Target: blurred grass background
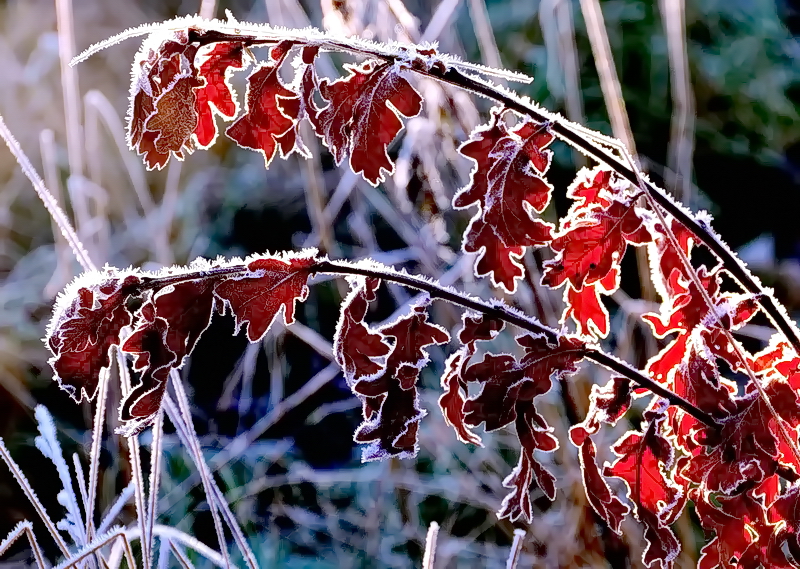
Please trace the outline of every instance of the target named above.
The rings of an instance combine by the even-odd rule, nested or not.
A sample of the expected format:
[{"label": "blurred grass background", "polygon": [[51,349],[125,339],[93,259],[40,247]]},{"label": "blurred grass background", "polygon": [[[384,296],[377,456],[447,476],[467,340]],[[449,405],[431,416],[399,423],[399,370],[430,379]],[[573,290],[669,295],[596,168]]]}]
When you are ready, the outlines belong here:
[{"label": "blurred grass background", "polygon": [[[128,27],[200,11],[202,1],[74,0],[59,17],[52,0],[0,2],[0,112],[51,188],[77,219],[79,232],[95,258],[117,266],[186,263],[199,255],[214,257],[317,246],[335,257],[373,257],[486,297],[501,294],[471,275],[471,260],[459,260],[459,240],[469,217],[447,207],[452,194],[467,181],[471,163],[454,151],[488,110],[485,102],[427,82],[417,84],[426,99],[426,115],[412,120],[392,151],[399,162],[394,178],[376,190],[337,166],[316,141],[313,160],[275,160],[266,171],[261,158],[225,140],[159,172],[147,172],[125,147],[123,128],[135,41],[122,42],[66,73],[58,54],[75,53]],[[260,344],[248,345],[229,319],[217,317],[183,373],[193,398],[195,423],[217,477],[264,567],[420,567],[426,529],[432,520],[441,524],[436,567],[504,567],[515,527],[493,515],[505,493],[501,483],[518,459],[513,432],[487,433],[481,450],[461,445],[436,411],[438,379],[447,350],[433,350],[422,399],[429,412],[420,433],[421,450],[417,460],[362,464],[351,437],[361,412],[330,360],[330,344],[346,283],[330,281],[313,285],[308,302],[298,308],[299,325],[287,330],[277,325]],[[718,230],[796,315],[800,307],[800,116],[800,5],[794,0],[686,0],[684,33],[669,39],[664,14],[673,1],[601,0],[607,37],[640,162],[653,178],[678,193],[692,208],[712,211]],[[438,40],[442,50],[535,76],[531,85],[509,85],[549,108],[609,135],[613,132],[583,11],[593,2],[558,0],[235,0],[214,5],[216,16],[229,8],[238,19],[300,27],[310,24],[378,39]],[[87,456],[91,408],[74,405],[52,381],[42,338],[54,296],[79,270],[54,234],[45,210],[8,152],[0,152],[0,432],[51,512],[61,508],[47,486],[53,467],[32,446],[34,405],[44,403],[55,416],[67,451]],[[642,530],[629,523],[623,540],[599,525],[584,497],[575,453],[565,438],[569,425],[582,417],[591,385],[607,377],[588,371],[544,397],[543,410],[564,445],[551,459],[561,490],[552,505],[534,488],[535,520],[526,530],[521,567],[639,566]],[[188,456],[172,434],[164,442],[166,465],[159,519],[215,545],[211,516]],[[635,315],[653,307],[632,269],[611,304],[613,336],[609,346],[639,365],[658,348],[641,330]],[[130,481],[124,441],[110,434],[103,445],[99,508],[102,512]],[[0,537],[21,519],[35,517],[8,471],[0,469]],[[512,302],[553,325],[560,315],[559,295],[525,285]],[[550,180],[556,185],[555,214],[566,210],[565,190],[582,159],[559,143]],[[412,299],[407,290],[386,287],[369,317],[375,322],[389,318]],[[703,537],[688,512],[676,526],[685,549],[679,567],[695,559]],[[670,72],[670,41],[685,41],[689,82],[676,94]],[[682,143],[674,122],[686,94],[693,107],[688,127],[694,147]],[[453,330],[461,316],[448,306],[436,306],[433,318]],[[493,341],[492,351],[514,350],[510,333]],[[21,545],[0,563],[24,562],[28,554]],[[73,19],[74,47],[64,43],[65,18]],[[335,56],[324,63],[331,76],[343,61]],[[525,260],[535,282],[538,255]],[[626,427],[602,435],[609,445]],[[236,76],[241,102],[246,74]],[[122,517],[132,523],[136,513],[128,506]],[[672,172],[689,172],[686,184]],[[107,418],[115,426],[116,403]],[[756,326],[753,342],[764,340]]]}]

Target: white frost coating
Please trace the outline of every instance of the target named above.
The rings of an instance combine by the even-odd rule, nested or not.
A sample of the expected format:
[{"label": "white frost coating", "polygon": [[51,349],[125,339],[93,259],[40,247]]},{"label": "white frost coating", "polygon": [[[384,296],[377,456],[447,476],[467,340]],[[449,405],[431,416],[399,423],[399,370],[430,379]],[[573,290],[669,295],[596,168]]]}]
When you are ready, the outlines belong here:
[{"label": "white frost coating", "polygon": [[65,518],[57,523],[57,528],[68,533],[75,544],[80,546],[86,543],[86,537],[85,529],[78,504],[68,466],[63,456],[63,452],[56,435],[56,429],[51,415],[45,405],[38,405],[35,410],[35,417],[37,421],[40,435],[35,438],[35,445],[40,452],[53,463],[56,468],[62,487],[57,496],[57,500],[66,510]]},{"label": "white frost coating", "polygon": [[425,55],[421,52],[437,48],[436,44],[425,42],[418,46],[394,41],[383,43],[361,38],[348,37],[342,34],[324,32],[312,27],[297,29],[235,21],[230,15],[228,21],[216,19],[208,20],[199,16],[184,16],[154,24],[147,24],[126,30],[91,46],[73,59],[69,65],[76,65],[96,53],[129,38],[145,35],[163,36],[191,28],[201,31],[215,31],[248,37],[254,37],[262,41],[273,41],[290,40],[323,47],[329,49],[349,51],[363,55],[375,54],[387,58],[409,62],[413,60],[421,62],[428,70],[436,65],[467,70],[471,72],[517,82],[529,83],[534,79],[522,73],[493,68],[464,61],[457,56],[435,53],[431,55]]}]

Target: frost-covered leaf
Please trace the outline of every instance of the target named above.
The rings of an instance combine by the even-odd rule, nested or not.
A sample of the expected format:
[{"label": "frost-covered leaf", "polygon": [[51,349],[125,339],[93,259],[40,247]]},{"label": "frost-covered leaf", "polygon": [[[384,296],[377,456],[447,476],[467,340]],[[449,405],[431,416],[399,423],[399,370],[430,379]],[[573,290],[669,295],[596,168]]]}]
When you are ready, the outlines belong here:
[{"label": "frost-covered leaf", "polygon": [[195,88],[202,86],[194,62],[199,46],[189,41],[187,30],[175,31],[167,40],[161,34],[153,34],[142,46],[133,65],[128,120],[128,140],[130,148],[142,155],[148,168],[163,168],[172,154],[180,159],[193,148],[191,137],[198,125]]},{"label": "frost-covered leaf", "polygon": [[532,515],[528,488],[534,477],[544,493],[553,500],[555,496],[555,478],[532,455],[536,449],[549,452],[558,448],[558,443],[544,419],[534,408],[534,398],[548,392],[552,386],[552,380],[574,372],[585,353],[585,344],[577,338],[560,336],[557,345],[549,344],[544,337],[525,335],[516,339],[526,351],[519,362],[510,354],[486,354],[482,361],[470,365],[462,375],[464,381],[481,383],[481,392],[464,403],[465,421],[466,426],[477,426],[484,422],[487,431],[499,429],[514,421],[522,448],[519,463],[503,484],[513,490],[504,500],[500,515],[515,520],[522,516],[529,521]]},{"label": "frost-covered leaf", "polygon": [[247,337],[252,343],[262,338],[281,309],[283,309],[284,321],[287,325],[294,322],[294,307],[297,300],[304,301],[308,294],[307,281],[310,275],[310,270],[318,261],[313,251],[308,253],[288,254],[278,258],[270,257],[254,259],[247,266],[250,272],[244,276],[227,279],[215,287],[215,295],[229,307],[236,320],[237,331],[246,323]]},{"label": "frost-covered leaf", "polygon": [[132,322],[132,316],[126,305],[131,295],[135,293],[140,280],[136,275],[111,269],[100,272],[89,272],[75,280],[59,297],[46,337],[46,344],[53,354],[50,363],[61,388],[69,392],[71,397],[77,401],[94,398],[102,371],[110,366],[110,347],[119,344],[121,330]]},{"label": "frost-covered leaf", "polygon": [[360,380],[374,377],[385,370],[385,357],[392,349],[384,334],[373,330],[364,322],[369,303],[375,300],[380,281],[375,278],[353,278],[351,282],[351,291],[343,303],[339,322],[334,340],[333,349],[337,362],[341,366],[348,383],[351,387]]},{"label": "frost-covered leaf", "polygon": [[502,120],[503,109],[496,107],[492,110],[490,123],[475,129],[467,142],[458,149],[460,153],[475,162],[469,183],[457,193],[453,200],[453,206],[461,210],[478,204],[479,208],[464,235],[463,248],[465,252],[480,253],[475,265],[477,276],[490,275],[495,286],[501,286],[513,293],[516,287],[515,281],[524,275],[524,269],[519,261],[527,246],[540,246],[552,240],[553,225],[531,215],[543,212],[549,203],[552,188],[543,177],[550,164],[551,152],[545,149],[554,139],[547,126],[527,121],[510,130]]},{"label": "frost-covered leaf", "polygon": [[606,208],[597,207],[581,208],[574,211],[572,217],[562,223],[562,232],[549,244],[557,254],[556,258],[546,263],[542,283],[556,289],[568,281],[575,290],[581,290],[584,285],[594,283],[603,279],[613,270],[618,269],[628,244],[639,245],[648,243],[652,238],[645,222],[645,213],[635,206],[635,200],[631,199],[625,201],[614,201]]},{"label": "frost-covered leaf", "polygon": [[427,307],[429,300],[424,300],[412,307],[411,312],[392,323],[380,327],[376,331],[386,338],[394,340],[386,361],[385,370],[374,377],[357,381],[352,390],[362,399],[364,420],[355,433],[354,441],[368,445],[362,452],[362,460],[367,461],[384,459],[392,456],[401,457],[414,457],[418,450],[417,435],[420,421],[427,413],[419,407],[417,383],[421,370],[429,360],[426,348],[432,345],[443,344],[449,341],[449,334],[442,328],[428,322]]},{"label": "frost-covered leaf", "polygon": [[133,430],[140,430],[151,422],[160,408],[170,370],[180,368],[209,324],[215,307],[214,287],[217,283],[214,279],[208,278],[180,283],[160,290],[138,310],[136,328],[121,347],[123,351],[134,355],[134,369],[140,372],[140,380],[124,400],[120,408],[120,418],[124,423],[133,422]]},{"label": "frost-covered leaf", "polygon": [[465,423],[464,406],[466,402],[467,388],[467,383],[464,377],[467,366],[476,349],[475,344],[479,341],[488,341],[497,336],[504,326],[503,321],[479,315],[464,313],[462,327],[458,334],[458,338],[463,346],[447,360],[441,382],[443,393],[439,400],[439,405],[446,423],[452,426],[456,432],[457,437],[463,442],[482,446],[480,437],[471,431]]},{"label": "frost-covered leaf", "polygon": [[349,150],[351,169],[373,185],[384,180],[383,170],[392,174],[394,167],[387,153],[387,148],[403,127],[400,116],[410,118],[417,115],[422,109],[420,95],[402,75],[398,65],[371,60],[358,65],[346,65],[349,75],[331,82],[324,78],[319,84],[320,94],[330,103],[317,114],[318,132],[338,164],[342,162]]},{"label": "frost-covered leaf", "polygon": [[280,146],[279,138],[289,132],[295,124],[299,110],[299,96],[284,84],[279,75],[279,71],[294,42],[284,41],[270,49],[270,62],[259,66],[248,78],[245,113],[234,122],[226,131],[226,135],[242,147],[256,150],[263,154],[267,167]]},{"label": "frost-covered leaf", "polygon": [[644,413],[645,424],[643,432],[628,432],[611,448],[619,457],[613,464],[605,467],[603,474],[623,479],[628,487],[628,494],[634,506],[634,514],[645,526],[645,538],[648,543],[642,559],[649,568],[660,562],[663,566],[670,565],[680,551],[680,544],[668,526],[677,518],[686,501],[684,491],[671,477],[670,473],[674,465],[674,451],[668,440],[661,433],[662,426],[666,418],[662,406],[658,406]]}]

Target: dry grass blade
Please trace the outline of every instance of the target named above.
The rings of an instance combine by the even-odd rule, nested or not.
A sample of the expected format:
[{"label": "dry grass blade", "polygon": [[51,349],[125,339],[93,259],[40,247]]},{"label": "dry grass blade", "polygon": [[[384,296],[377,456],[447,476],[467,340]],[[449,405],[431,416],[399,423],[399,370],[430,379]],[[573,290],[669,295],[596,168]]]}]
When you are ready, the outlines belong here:
[{"label": "dry grass blade", "polygon": [[1,115],[0,118],[0,133],[9,148],[25,174],[29,179],[48,212],[64,237],[84,270],[93,270],[95,266],[74,230],[69,220],[55,198],[48,190],[16,140],[9,130]]},{"label": "dry grass blade", "polygon": [[422,565],[423,569],[433,569],[434,567],[436,549],[439,530],[439,524],[433,520],[430,525],[427,533],[424,553]]},{"label": "dry grass blade", "polygon": [[26,496],[37,512],[47,528],[56,544],[64,556],[69,557],[70,554],[68,546],[59,533],[55,525],[36,495],[33,489],[19,466],[12,458],[2,438],[0,438],[0,457],[5,462],[12,474],[19,484]]},{"label": "dry grass blade", "polygon": [[126,531],[122,528],[116,528],[103,535],[99,536],[92,542],[82,548],[75,554],[55,567],[55,569],[66,569],[76,566],[106,545],[119,539],[123,544],[125,557],[130,568],[136,567],[132,551]]},{"label": "dry grass blade", "polygon": [[[150,469],[149,492],[149,497],[147,513],[146,533],[145,538],[149,542],[148,549],[152,557],[153,547],[153,528],[157,517],[158,493],[162,471],[163,414],[161,410],[157,416],[153,425],[152,430],[151,461]],[[152,565],[152,558],[147,561],[147,566]]]},{"label": "dry grass blade", "polygon": [[507,560],[506,569],[516,569],[521,555],[523,541],[526,535],[525,530],[519,529],[515,529],[513,542],[511,547],[511,551]]},{"label": "dry grass blade", "polygon": [[45,560],[37,541],[30,521],[25,520],[18,523],[0,543],[0,557],[2,557],[5,553],[23,534],[27,536],[38,567],[42,568],[46,567]]},{"label": "dry grass blade", "polygon": [[670,80],[673,103],[673,112],[671,120],[671,132],[668,156],[668,165],[669,169],[666,183],[683,203],[690,204],[692,197],[692,157],[694,146],[695,103],[690,78],[685,29],[685,0],[660,0],[659,4],[666,31],[670,68]]}]

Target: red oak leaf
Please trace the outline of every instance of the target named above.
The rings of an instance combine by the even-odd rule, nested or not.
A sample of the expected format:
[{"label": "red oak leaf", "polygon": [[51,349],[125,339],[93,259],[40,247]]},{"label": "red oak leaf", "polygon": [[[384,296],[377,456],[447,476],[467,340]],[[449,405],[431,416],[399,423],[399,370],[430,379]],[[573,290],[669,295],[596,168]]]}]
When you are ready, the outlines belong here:
[{"label": "red oak leaf", "polygon": [[512,294],[516,288],[516,280],[524,277],[524,269],[520,261],[526,246],[539,246],[551,241],[553,226],[537,218],[532,218],[529,209],[541,213],[549,203],[552,187],[542,178],[550,163],[551,151],[543,149],[554,140],[546,125],[527,122],[510,131],[500,119],[504,110],[496,106],[491,112],[490,124],[475,129],[467,142],[458,149],[460,153],[475,162],[469,183],[457,193],[453,200],[454,208],[461,209],[475,205],[480,206],[464,235],[463,250],[469,253],[481,253],[476,260],[475,271],[477,276],[491,275],[493,286],[502,286]]},{"label": "red oak leaf", "polygon": [[585,353],[585,344],[576,338],[561,336],[556,345],[549,344],[545,338],[526,335],[516,339],[518,343],[525,348],[525,354],[519,362],[511,355],[486,354],[481,362],[470,365],[462,374],[463,381],[483,384],[480,393],[464,402],[465,426],[476,426],[484,422],[487,431],[495,430],[515,421],[522,449],[519,463],[512,473],[504,482],[504,486],[514,489],[503,502],[500,515],[515,520],[521,516],[529,520],[531,516],[530,498],[528,489],[534,477],[544,493],[552,499],[555,495],[555,480],[552,474],[533,458],[533,452],[537,449],[547,452],[557,449],[558,444],[546,422],[535,410],[533,398],[548,392],[552,386],[552,378],[558,378],[576,371],[576,366]]},{"label": "red oak leaf", "polygon": [[160,290],[137,313],[138,323],[132,334],[123,344],[122,351],[135,355],[134,369],[141,372],[140,383],[133,388],[120,406],[120,420],[127,423],[126,434],[140,431],[152,421],[159,410],[166,387],[169,373],[172,369],[180,369],[202,334],[208,328],[215,306],[214,288],[216,281],[212,277],[177,284]]},{"label": "red oak leaf", "polygon": [[652,238],[650,232],[645,224],[645,214],[635,206],[635,200],[631,199],[628,203],[614,200],[608,208],[595,207],[577,210],[580,214],[568,220],[562,229],[562,233],[551,242],[551,247],[557,254],[556,258],[546,263],[542,283],[552,288],[556,288],[569,281],[576,290],[580,290],[586,284],[591,284],[604,278],[613,270],[618,268],[628,244],[641,245],[649,242]]},{"label": "red oak leaf", "polygon": [[620,525],[630,511],[629,507],[621,502],[612,492],[596,464],[596,448],[592,440],[587,436],[580,445],[580,462],[584,486],[586,491],[587,498],[592,507],[614,532],[621,535]]},{"label": "red oak leaf", "polygon": [[533,246],[547,244],[552,238],[553,225],[538,219],[532,219],[526,207],[526,203],[534,212],[541,213],[549,205],[552,189],[542,176],[549,167],[552,153],[544,149],[554,138],[547,124],[541,125],[528,121],[513,130],[506,136],[497,141],[489,155],[490,168],[484,173],[478,172],[472,176],[486,176],[488,185],[483,212],[483,219],[493,230],[506,246]]},{"label": "red oak leaf", "polygon": [[[677,367],[673,377],[671,388],[673,392],[682,397],[698,408],[716,419],[724,419],[736,411],[736,406],[733,400],[736,390],[736,385],[721,378],[713,355],[702,342],[691,341],[684,359]],[[676,443],[688,452],[697,446],[693,439],[693,432],[698,423],[692,416],[675,407],[671,407],[668,411],[670,418],[669,425],[676,437]]]},{"label": "red oak leaf", "polygon": [[630,380],[622,377],[613,377],[605,386],[593,385],[589,399],[590,407],[583,422],[570,428],[570,438],[575,446],[581,446],[590,435],[597,433],[603,423],[614,425],[627,411],[631,403],[631,391]]},{"label": "red oak leaf", "polygon": [[236,319],[237,333],[246,322],[247,336],[250,342],[256,342],[262,338],[279,312],[283,307],[284,321],[287,325],[294,322],[294,314],[295,300],[304,301],[308,294],[307,281],[310,275],[310,269],[319,261],[313,254],[287,255],[281,258],[257,258],[246,265],[250,273],[243,277],[228,279],[219,283],[215,289],[215,295],[224,302],[224,306],[229,306]]},{"label": "red oak leaf", "polygon": [[610,321],[609,314],[601,299],[601,295],[607,296],[619,289],[619,269],[615,267],[602,279],[590,285],[586,283],[580,291],[576,291],[571,283],[566,284],[564,295],[565,309],[561,319],[562,323],[571,317],[577,326],[577,334],[582,335],[590,335],[602,338],[606,337],[610,330]]},{"label": "red oak leaf", "polygon": [[505,323],[499,319],[486,317],[484,314],[473,314],[466,312],[462,316],[463,325],[458,335],[459,340],[464,346],[473,347],[476,341],[488,341],[494,339],[504,327]]},{"label": "red oak leaf", "polygon": [[714,500],[719,506],[712,504],[709,493],[694,489],[692,493],[696,513],[707,536],[714,532],[716,536],[702,548],[697,569],[711,569],[716,567],[750,569],[765,567],[779,569],[797,567],[794,563],[788,562],[780,547],[780,541],[774,533],[774,529],[766,522],[765,509],[761,502],[747,492],[732,496],[715,496]]},{"label": "red oak leaf", "polygon": [[631,394],[630,381],[626,378],[614,377],[605,386],[593,385],[590,397],[590,408],[583,422],[570,428],[570,439],[580,450],[580,458],[583,480],[587,498],[598,515],[607,522],[613,531],[620,534],[620,524],[630,511],[610,490],[596,463],[596,448],[589,436],[598,432],[603,423],[614,425],[625,414],[631,403]]},{"label": "red oak leaf", "polygon": [[521,401],[517,403],[515,423],[517,434],[521,447],[520,459],[511,473],[503,482],[503,486],[512,490],[503,500],[498,516],[500,519],[507,518],[514,522],[521,517],[530,523],[532,516],[530,493],[530,486],[534,480],[545,495],[551,500],[556,498],[555,477],[533,457],[534,450],[553,453],[558,447],[558,440],[551,434],[552,429],[536,410],[532,401]]},{"label": "red oak leaf", "polygon": [[280,80],[279,70],[290,49],[294,42],[286,40],[271,48],[270,53],[271,61],[258,67],[248,78],[245,113],[226,130],[226,135],[242,147],[262,152],[267,167],[273,158],[279,146],[278,139],[294,126],[299,112],[299,96]]},{"label": "red oak leaf", "polygon": [[470,443],[482,446],[481,439],[469,429],[465,423],[464,410],[464,405],[466,401],[467,388],[464,373],[469,362],[475,351],[475,342],[480,341],[487,341],[493,339],[504,326],[504,322],[498,319],[486,318],[483,314],[475,315],[464,313],[462,328],[457,336],[463,346],[447,360],[441,382],[444,393],[439,399],[439,404],[446,423],[452,426],[456,432],[458,439],[465,443]]},{"label": "red oak leaf", "polygon": [[[679,277],[688,282],[690,277],[679,253],[672,245],[671,241],[665,233],[660,223],[655,226],[655,238],[649,245],[649,256],[658,263],[651,262],[656,268],[652,271],[653,281],[658,292],[665,301],[684,291],[683,287],[675,285],[680,281]],[[687,258],[690,258],[694,241],[694,237],[688,229],[674,218],[670,218],[670,227],[681,249]]]},{"label": "red oak leaf", "polygon": [[670,565],[679,552],[679,543],[668,526],[675,520],[682,510],[686,500],[685,491],[669,476],[674,460],[673,450],[669,442],[660,432],[666,417],[660,404],[656,408],[645,411],[644,418],[647,423],[644,432],[628,432],[611,449],[620,457],[613,464],[604,468],[604,475],[621,478],[626,484],[629,495],[634,505],[634,514],[645,526],[645,538],[648,543],[643,559],[648,568],[659,561],[665,566]]},{"label": "red oak leaf", "polygon": [[172,153],[181,160],[186,152],[192,150],[191,136],[197,126],[198,116],[195,106],[196,98],[194,88],[201,85],[194,62],[198,47],[195,43],[189,43],[187,31],[176,31],[170,39],[162,41],[157,45],[146,41],[137,55],[132,72],[133,78],[130,97],[131,105],[128,115],[128,141],[131,149],[142,155],[148,168],[163,168]]},{"label": "red oak leaf", "polygon": [[[776,527],[775,538],[776,549],[775,553],[780,554],[779,560],[786,562],[781,545],[785,543],[794,560],[800,560],[800,485],[796,481],[781,496],[774,500],[767,499],[766,503],[769,507],[767,517],[771,525]],[[781,562],[771,561],[775,566]],[[777,476],[772,478],[777,481]]]},{"label": "red oak leaf", "polygon": [[503,112],[502,107],[494,107],[490,113],[490,122],[474,129],[468,141],[461,145],[458,152],[476,163],[470,174],[470,182],[456,193],[453,199],[453,207],[457,209],[467,208],[474,204],[484,207],[489,189],[488,173],[494,160],[490,156],[495,145],[502,139],[509,136],[508,130],[504,122],[500,118]]},{"label": "red oak leaf", "polygon": [[303,119],[307,118],[317,134],[320,132],[317,117],[320,111],[314,102],[313,93],[318,87],[318,81],[314,66],[314,62],[319,51],[319,46],[307,45],[301,50],[302,69],[296,72],[295,81],[290,88],[298,94],[298,98],[280,98],[279,103],[280,107],[284,114],[295,119],[294,124],[283,134],[277,137],[282,156],[286,157],[295,151],[305,158],[311,158],[311,153],[300,137],[298,130]]},{"label": "red oak leaf", "polygon": [[506,247],[497,237],[489,226],[476,216],[472,221],[465,232],[462,248],[465,253],[478,253],[475,264],[475,273],[477,277],[489,275],[494,286],[502,286],[510,295],[516,291],[517,281],[524,277],[524,269],[521,259],[525,251],[525,247]]},{"label": "red oak leaf", "polygon": [[331,82],[324,78],[319,85],[320,94],[330,103],[317,114],[318,132],[336,160],[337,164],[341,163],[349,149],[351,169],[373,185],[384,180],[383,170],[392,173],[394,166],[387,153],[387,148],[403,127],[400,116],[409,118],[417,115],[422,109],[420,95],[402,75],[396,65],[368,60],[360,65],[346,65],[349,75]]},{"label": "red oak leaf", "polygon": [[177,355],[169,349],[166,339],[170,325],[167,320],[156,316],[156,311],[152,301],[147,301],[137,313],[139,324],[136,330],[123,344],[123,351],[135,355],[134,370],[141,372],[140,381],[127,395],[120,406],[119,415],[123,425],[121,431],[128,436],[138,433],[150,423],[158,412],[166,389],[169,372],[177,364]]},{"label": "red oak leaf", "polygon": [[236,42],[220,42],[213,45],[210,50],[202,55],[204,59],[199,68],[199,76],[205,83],[195,90],[198,119],[197,127],[194,132],[198,146],[206,149],[215,143],[218,132],[214,119],[215,113],[226,119],[232,119],[238,113],[238,104],[229,82],[229,77],[232,71],[244,68],[244,47],[242,43]]},{"label": "red oak leaf", "polygon": [[578,210],[586,210],[595,205],[605,209],[611,205],[613,198],[622,195],[623,188],[613,183],[613,172],[603,167],[598,167],[592,170],[584,168],[579,171],[575,179],[568,189],[566,195],[575,201],[571,209],[568,219],[578,214]]},{"label": "red oak leaf", "polygon": [[90,400],[95,396],[101,372],[110,366],[109,348],[119,343],[121,329],[132,323],[132,316],[126,305],[131,295],[136,294],[140,280],[137,276],[108,269],[101,273],[89,273],[78,279],[59,297],[46,337],[46,344],[54,356],[49,361],[60,387],[68,392],[72,398],[79,402],[85,398]]},{"label": "red oak leaf", "polygon": [[465,396],[467,392],[466,382],[463,378],[467,365],[472,354],[467,347],[463,347],[448,358],[445,364],[445,371],[441,379],[441,384],[443,392],[439,399],[439,405],[446,423],[454,428],[458,439],[462,442],[483,446],[481,438],[469,429],[465,422],[464,412]]},{"label": "red oak leaf", "polygon": [[374,378],[385,370],[385,364],[379,361],[390,352],[391,346],[381,332],[373,331],[363,322],[369,303],[375,300],[376,292],[381,280],[373,278],[363,278],[351,280],[351,291],[343,303],[341,314],[334,340],[334,354],[351,388],[358,380]]},{"label": "red oak leaf", "polygon": [[354,435],[354,441],[369,444],[362,452],[362,461],[380,460],[390,457],[415,457],[418,447],[417,439],[418,423],[427,413],[420,409],[416,385],[421,370],[429,360],[426,347],[449,342],[449,336],[444,329],[427,321],[427,307],[429,299],[413,306],[411,313],[400,318],[396,322],[380,327],[377,331],[384,337],[395,339],[386,360],[385,371],[373,378],[360,380],[353,387],[353,391],[362,399],[365,419]]}]

